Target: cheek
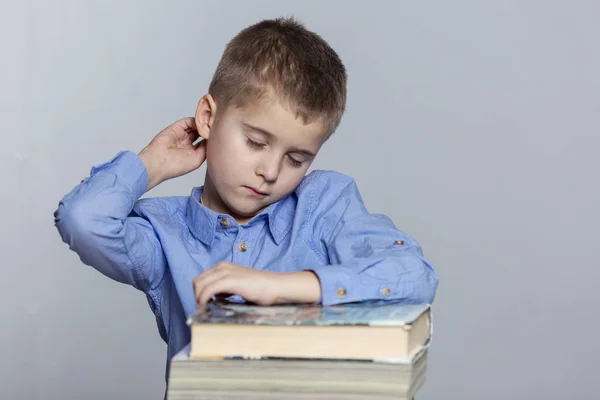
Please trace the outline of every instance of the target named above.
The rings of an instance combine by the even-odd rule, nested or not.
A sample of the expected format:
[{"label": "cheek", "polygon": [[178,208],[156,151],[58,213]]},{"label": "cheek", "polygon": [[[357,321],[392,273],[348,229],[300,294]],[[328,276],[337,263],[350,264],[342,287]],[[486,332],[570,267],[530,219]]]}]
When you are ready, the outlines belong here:
[{"label": "cheek", "polygon": [[208,141],[207,154],[207,158],[211,160],[214,164],[219,165],[231,163],[235,163],[236,159],[240,156],[243,149],[242,145],[245,145],[240,140],[234,131],[228,130],[226,126],[222,127],[212,135]]},{"label": "cheek", "polygon": [[212,174],[215,178],[224,180],[239,179],[240,176],[244,176],[249,172],[253,172],[256,164],[256,154],[251,152],[247,147],[246,143],[231,137],[221,141],[216,140],[209,146],[207,156],[207,165],[210,169]]}]

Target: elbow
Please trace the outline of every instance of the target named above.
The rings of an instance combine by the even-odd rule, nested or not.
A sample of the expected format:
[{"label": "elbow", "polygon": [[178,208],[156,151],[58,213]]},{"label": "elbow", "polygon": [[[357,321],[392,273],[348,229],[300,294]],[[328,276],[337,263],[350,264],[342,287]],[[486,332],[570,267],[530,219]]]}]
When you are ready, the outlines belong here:
[{"label": "elbow", "polygon": [[85,242],[87,237],[91,236],[91,230],[93,222],[91,217],[92,213],[80,204],[76,203],[66,204],[61,201],[57,209],[54,213],[54,219],[55,225],[63,242],[69,245],[69,248],[76,251],[80,242]]},{"label": "elbow", "polygon": [[438,284],[437,278],[436,280],[429,281],[423,284],[419,294],[416,296],[415,301],[418,303],[425,303],[432,304],[434,301],[436,295]]},{"label": "elbow", "polygon": [[55,225],[63,242],[67,244],[71,250],[77,254],[82,263],[94,268],[106,276],[121,283],[129,283],[138,288],[140,287],[135,280],[134,273],[124,245],[124,227],[123,222],[107,213],[95,202],[84,199],[67,198],[60,202],[54,214]]},{"label": "elbow", "polygon": [[416,304],[432,304],[435,298],[439,282],[439,278],[433,267],[425,260],[421,259],[417,263],[413,264],[415,267],[411,269],[414,273],[411,285],[413,290],[408,292],[408,302]]},{"label": "elbow", "polygon": [[417,287],[420,289],[416,291],[416,301],[420,303],[425,303],[432,304],[435,298],[437,290],[439,283],[439,278],[433,267],[424,261],[424,268],[423,273],[419,280]]}]

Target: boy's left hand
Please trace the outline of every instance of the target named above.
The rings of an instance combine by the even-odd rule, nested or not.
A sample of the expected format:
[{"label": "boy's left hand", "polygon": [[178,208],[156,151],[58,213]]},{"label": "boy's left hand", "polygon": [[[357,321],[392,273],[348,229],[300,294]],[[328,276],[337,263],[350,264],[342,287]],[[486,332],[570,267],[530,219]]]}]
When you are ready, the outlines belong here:
[{"label": "boy's left hand", "polygon": [[212,297],[219,294],[238,295],[248,301],[261,305],[269,305],[288,302],[305,303],[313,303],[319,300],[321,296],[320,281],[312,271],[303,271],[287,273],[262,271],[226,262],[221,262],[197,276],[193,281],[194,293],[198,307],[202,307],[208,303]]}]

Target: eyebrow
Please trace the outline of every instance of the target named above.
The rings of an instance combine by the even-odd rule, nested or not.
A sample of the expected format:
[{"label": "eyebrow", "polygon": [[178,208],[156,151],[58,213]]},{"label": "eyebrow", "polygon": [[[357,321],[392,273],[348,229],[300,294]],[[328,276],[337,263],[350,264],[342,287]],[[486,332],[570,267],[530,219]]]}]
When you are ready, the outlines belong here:
[{"label": "eyebrow", "polygon": [[[263,129],[243,122],[242,124],[247,128],[262,134],[270,138],[276,138],[276,136],[272,133]],[[297,153],[301,153],[309,157],[315,157],[315,154],[307,150],[293,148],[290,152]]]}]

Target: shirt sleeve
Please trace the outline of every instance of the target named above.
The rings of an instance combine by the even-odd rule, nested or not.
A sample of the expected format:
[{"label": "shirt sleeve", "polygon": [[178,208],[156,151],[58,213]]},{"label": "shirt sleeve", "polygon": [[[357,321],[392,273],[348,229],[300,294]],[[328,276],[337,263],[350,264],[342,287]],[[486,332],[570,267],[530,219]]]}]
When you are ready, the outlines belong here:
[{"label": "shirt sleeve", "polygon": [[147,171],[143,163],[136,154],[126,151],[120,153],[111,161],[92,168],[90,176],[77,186],[61,200],[54,214],[56,227],[62,239],[80,258],[82,262],[92,267],[113,280],[130,285],[145,292],[155,287],[163,276],[166,266],[166,260],[159,241],[153,228],[148,221],[133,212],[136,201],[146,192],[148,183]]},{"label": "shirt sleeve", "polygon": [[349,178],[341,186],[339,181],[328,184],[324,191],[330,193],[322,197],[313,220],[319,243],[315,243],[316,249],[320,248],[329,261],[329,265],[314,268],[310,268],[319,278],[322,290],[321,303],[327,305],[368,300],[399,300],[409,303],[432,303],[438,286],[438,277],[433,267],[424,257],[420,245],[411,237],[397,229],[389,218],[383,215],[370,213],[366,210],[355,182]]}]

